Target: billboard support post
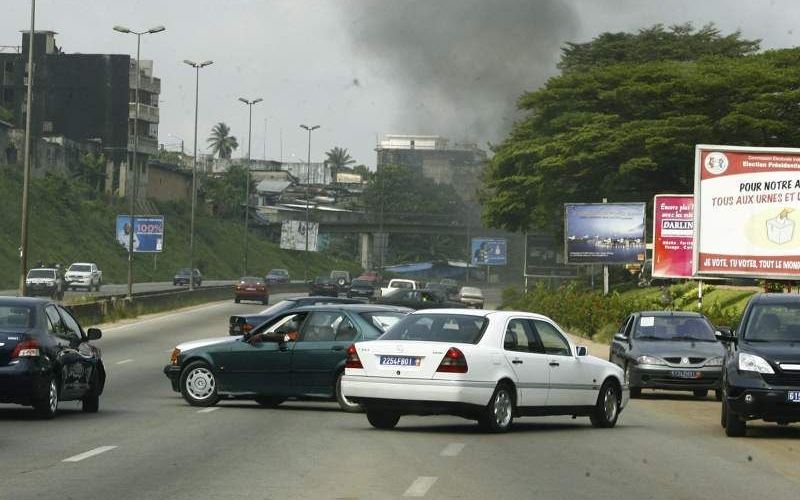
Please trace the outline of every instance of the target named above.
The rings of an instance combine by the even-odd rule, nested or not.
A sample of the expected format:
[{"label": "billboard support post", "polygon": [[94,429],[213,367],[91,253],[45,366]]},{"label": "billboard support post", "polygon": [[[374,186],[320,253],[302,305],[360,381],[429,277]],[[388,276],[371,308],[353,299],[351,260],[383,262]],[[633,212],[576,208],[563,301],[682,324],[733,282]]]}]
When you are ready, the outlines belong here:
[{"label": "billboard support post", "polygon": [[698,285],[698,310],[702,310],[703,289],[702,291],[703,284],[702,280],[699,280]]},{"label": "billboard support post", "polygon": [[607,265],[603,265],[603,296],[607,296],[609,292],[609,270]]}]

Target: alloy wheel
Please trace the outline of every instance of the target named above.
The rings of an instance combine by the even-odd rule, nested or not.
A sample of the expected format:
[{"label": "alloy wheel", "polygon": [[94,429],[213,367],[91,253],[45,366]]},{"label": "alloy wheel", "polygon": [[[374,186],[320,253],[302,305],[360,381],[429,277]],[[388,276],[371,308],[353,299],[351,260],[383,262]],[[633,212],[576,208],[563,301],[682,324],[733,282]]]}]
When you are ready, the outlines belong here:
[{"label": "alloy wheel", "polygon": [[215,380],[213,375],[209,369],[205,367],[196,367],[187,375],[185,383],[187,391],[192,397],[198,400],[203,400],[208,398],[214,393],[215,387]]}]

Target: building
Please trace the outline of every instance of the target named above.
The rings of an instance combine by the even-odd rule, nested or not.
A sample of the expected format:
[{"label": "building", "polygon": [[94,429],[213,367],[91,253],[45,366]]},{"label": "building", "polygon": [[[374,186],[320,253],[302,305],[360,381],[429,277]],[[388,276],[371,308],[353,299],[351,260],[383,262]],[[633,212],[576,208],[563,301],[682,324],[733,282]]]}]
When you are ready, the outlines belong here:
[{"label": "building", "polygon": [[192,174],[191,170],[186,170],[177,165],[157,160],[152,158],[147,165],[147,170],[146,183],[144,186],[146,197],[156,201],[185,202],[191,202]]}]

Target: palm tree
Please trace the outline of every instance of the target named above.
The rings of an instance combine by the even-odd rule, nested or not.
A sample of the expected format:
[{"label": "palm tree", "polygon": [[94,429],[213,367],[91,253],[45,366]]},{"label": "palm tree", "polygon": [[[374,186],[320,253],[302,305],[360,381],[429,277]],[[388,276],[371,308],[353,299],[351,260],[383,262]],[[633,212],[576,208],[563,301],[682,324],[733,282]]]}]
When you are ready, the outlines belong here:
[{"label": "palm tree", "polygon": [[356,162],[354,161],[346,148],[335,147],[326,153],[326,163],[331,166],[331,171],[334,183],[336,181],[336,177],[339,169],[346,167]]},{"label": "palm tree", "polygon": [[212,129],[211,135],[208,139],[208,142],[211,146],[212,154],[217,154],[220,159],[230,159],[233,151],[238,148],[238,143],[236,138],[230,134],[230,128],[225,123],[221,122],[215,125]]}]

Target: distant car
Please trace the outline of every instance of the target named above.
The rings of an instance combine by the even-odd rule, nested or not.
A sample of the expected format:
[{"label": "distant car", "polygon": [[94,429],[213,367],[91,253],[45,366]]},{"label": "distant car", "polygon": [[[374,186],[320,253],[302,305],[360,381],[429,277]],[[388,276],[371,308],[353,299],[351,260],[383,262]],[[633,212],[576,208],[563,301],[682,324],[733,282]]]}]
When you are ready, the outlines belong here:
[{"label": "distant car", "polygon": [[93,289],[99,292],[102,281],[102,274],[96,263],[72,263],[66,271],[64,278],[66,288],[73,289],[80,287],[85,287],[89,292]]},{"label": "distant car", "polygon": [[464,306],[459,302],[450,301],[441,293],[432,290],[422,289],[397,289],[376,299],[375,303],[387,305],[393,305],[407,307],[414,309],[449,308],[460,308]]},{"label": "distant car", "polygon": [[265,275],[265,280],[267,284],[286,284],[290,283],[290,279],[288,270],[284,269],[272,269]]},{"label": "distant car", "polygon": [[443,296],[447,297],[449,294],[449,287],[441,283],[427,283],[423,289],[426,290],[431,290],[438,293]]},{"label": "distant car", "polygon": [[173,286],[188,286],[191,278],[195,287],[200,287],[202,284],[202,276],[201,272],[197,269],[183,268],[178,271],[175,275],[173,279]]},{"label": "distant car", "polygon": [[327,277],[317,277],[310,283],[309,296],[326,296],[337,297],[339,292],[339,287],[334,279]]},{"label": "distant car", "polygon": [[225,337],[179,344],[173,352],[170,363],[164,369],[174,391],[179,392],[191,406],[213,406],[222,398],[253,399],[262,406],[275,407],[290,397],[335,399],[342,410],[350,412],[360,411],[360,407],[341,395],[341,379],[344,369],[347,347],[355,341],[375,339],[408,313],[408,309],[361,304],[357,305],[330,304],[326,305],[304,307],[280,314],[257,329],[241,337]]},{"label": "distant car", "polygon": [[64,291],[64,282],[59,270],[52,268],[37,268],[29,270],[25,280],[26,286],[26,295],[31,297],[38,296],[46,296],[58,300],[63,299]]},{"label": "distant car", "polygon": [[639,397],[643,388],[649,388],[692,392],[697,397],[705,397],[711,389],[717,398],[721,399],[721,385],[722,365],[725,349],[716,337],[714,328],[706,317],[699,313],[676,311],[645,311],[632,313],[622,324],[611,345],[609,360],[622,368],[625,374],[625,381],[629,385],[631,398]]},{"label": "distant car", "polygon": [[81,400],[83,412],[98,412],[100,396],[103,392],[106,376],[100,353],[89,341],[101,339],[101,330],[91,327],[85,332],[69,312],[57,304],[45,299],[2,297],[0,301],[0,403],[14,403],[33,407],[36,414],[44,418],[51,418],[56,415],[60,401]]},{"label": "distant car", "polygon": [[331,271],[330,277],[335,281],[338,287],[339,292],[346,292],[350,285],[351,281],[351,274],[347,271]]},{"label": "distant car", "polygon": [[461,288],[458,294],[460,302],[464,304],[467,307],[472,307],[480,309],[484,309],[484,298],[481,288],[465,286]]},{"label": "distant car", "polygon": [[363,304],[364,300],[351,298],[339,297],[309,296],[311,297],[295,297],[283,300],[256,314],[238,315],[232,315],[229,319],[229,335],[241,335],[245,334],[281,313],[300,307],[316,305],[335,304]]},{"label": "distant car", "polygon": [[262,278],[258,277],[241,277],[234,285],[235,302],[239,303],[243,300],[258,301],[267,306],[269,299],[269,289]]},{"label": "distant car", "polygon": [[347,297],[362,297],[368,299],[374,298],[376,293],[376,284],[375,282],[358,279],[354,279],[351,283],[347,293]]},{"label": "distant car", "polygon": [[448,295],[454,297],[458,295],[459,291],[459,284],[457,280],[445,278],[440,281],[440,284],[446,286]]},{"label": "distant car", "polygon": [[507,311],[479,311],[464,309],[415,311],[402,319],[376,341],[354,343],[347,349],[346,372],[342,382],[342,392],[348,400],[361,404],[371,426],[382,429],[394,428],[402,415],[448,414],[476,420],[489,432],[504,432],[510,430],[514,417],[556,415],[588,416],[595,427],[613,428],[628,399],[622,370],[616,365],[589,355],[586,347],[573,345],[560,327],[547,317],[531,313]]}]

